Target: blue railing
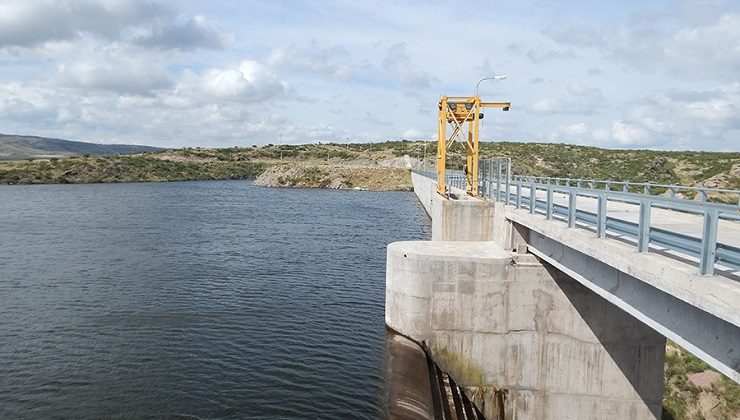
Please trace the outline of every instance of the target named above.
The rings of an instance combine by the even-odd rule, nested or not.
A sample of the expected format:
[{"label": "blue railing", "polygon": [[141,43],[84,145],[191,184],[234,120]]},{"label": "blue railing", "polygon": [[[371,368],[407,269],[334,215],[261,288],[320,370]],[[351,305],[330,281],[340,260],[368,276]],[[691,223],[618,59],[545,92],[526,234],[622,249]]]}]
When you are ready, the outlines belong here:
[{"label": "blue railing", "polygon": [[[740,248],[717,241],[719,220],[740,221],[740,205],[706,202],[708,196],[718,192],[740,195],[740,191],[667,185],[520,176],[510,176],[510,162],[507,158],[484,162],[478,167],[482,168],[478,184],[482,196],[520,208],[528,209],[531,214],[543,214],[547,220],[561,220],[572,228],[579,226],[593,229],[599,238],[605,238],[607,233],[635,241],[638,252],[650,252],[650,245],[698,259],[700,275],[713,275],[717,263],[734,271],[740,270]],[[697,237],[650,226],[652,209],[664,209],[701,216],[703,221],[701,235]],[[611,201],[639,206],[638,221],[634,222],[607,215],[607,208]],[[446,175],[445,185],[465,189],[465,177],[463,173],[453,172]],[[596,200],[596,213],[577,208],[579,196]],[[695,189],[700,195],[700,201],[679,198],[677,192]],[[667,196],[651,195],[654,186],[672,192]],[[436,181],[437,176],[435,172],[414,171]],[[567,197],[567,204],[556,203],[556,194],[561,194],[561,200]],[[638,185],[640,193],[628,192]]]}]

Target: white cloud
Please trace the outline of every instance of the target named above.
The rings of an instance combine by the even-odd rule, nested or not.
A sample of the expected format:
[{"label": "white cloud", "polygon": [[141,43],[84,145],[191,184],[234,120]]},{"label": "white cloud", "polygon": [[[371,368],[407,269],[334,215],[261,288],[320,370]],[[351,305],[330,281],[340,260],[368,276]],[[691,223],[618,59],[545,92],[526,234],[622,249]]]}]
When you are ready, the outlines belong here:
[{"label": "white cloud", "polygon": [[611,139],[620,145],[625,146],[637,146],[646,144],[648,137],[648,132],[642,128],[626,122],[619,120],[612,122],[610,136]]},{"label": "white cloud", "polygon": [[733,130],[740,129],[740,83],[731,83],[710,89],[689,91],[683,90],[673,90],[648,96],[629,105],[629,110],[626,114],[626,119],[634,124],[666,142],[680,142],[688,145],[703,146],[706,140],[719,142]]},{"label": "white cloud", "polygon": [[353,76],[355,72],[354,65],[350,64],[351,57],[349,53],[345,48],[337,46],[329,48],[319,48],[315,42],[306,49],[301,49],[295,46],[289,45],[282,45],[272,50],[272,51],[266,63],[271,66],[291,70],[304,71],[315,74],[345,79]]},{"label": "white cloud", "polygon": [[201,98],[209,100],[223,100],[253,102],[263,101],[281,94],[287,91],[289,86],[286,82],[280,80],[268,68],[254,60],[243,60],[237,68],[213,68],[205,70],[202,75],[187,74],[183,81],[177,85],[176,91],[180,94],[195,98]]},{"label": "white cloud", "polygon": [[544,114],[557,113],[562,111],[561,105],[559,101],[555,99],[551,98],[543,98],[532,104],[531,109],[533,112]]},{"label": "white cloud", "polygon": [[149,94],[154,91],[169,88],[173,83],[173,79],[162,61],[124,45],[112,44],[107,47],[85,54],[78,58],[66,60],[69,64],[61,64],[54,78],[54,83],[61,86],[71,87],[88,90],[102,90],[118,93]]},{"label": "white cloud", "polygon": [[380,117],[376,114],[367,110],[363,119],[367,122],[373,125],[382,126],[388,126],[393,125],[393,121],[391,120],[384,119]]},{"label": "white cloud", "polygon": [[[258,7],[247,7],[237,2],[202,2],[157,0],[0,0],[0,132],[15,132],[101,141],[132,141],[162,145],[219,145],[285,142],[367,140],[433,135],[439,95],[472,94],[477,79],[498,72],[511,76],[505,81],[480,85],[486,100],[512,100],[512,112],[485,115],[485,139],[558,140],[613,147],[736,149],[740,132],[738,33],[740,11],[733,2],[710,2],[697,6],[632,3],[583,8],[568,4],[541,4],[537,14],[522,15],[518,8],[496,9],[481,7],[453,32],[438,30],[457,9],[448,2],[429,2],[422,8],[407,3],[335,3],[330,8],[307,2],[261,2]],[[488,36],[491,27],[517,35],[515,43],[504,37]]]},{"label": "white cloud", "polygon": [[587,129],[585,123],[581,122],[579,123],[564,125],[559,127],[559,131],[569,136],[580,136],[586,133]]},{"label": "white cloud", "polygon": [[740,69],[740,14],[725,14],[714,23],[701,27],[683,28],[663,45],[663,57],[657,58],[667,60],[673,72],[679,74],[686,72],[696,72],[693,77],[703,77],[711,75],[727,80],[737,80]]},{"label": "white cloud", "polygon": [[601,26],[562,19],[555,21],[545,28],[544,33],[556,42],[567,45],[596,48],[604,53],[607,57],[640,69],[665,72],[683,79],[694,80],[711,79],[723,81],[736,81],[740,66],[740,20],[740,14],[727,12],[707,21],[695,23],[691,16],[652,15],[650,19],[642,19],[634,16],[629,20]]},{"label": "white cloud", "polygon": [[83,0],[4,0],[0,5],[0,47],[14,46],[31,47],[51,41],[67,41],[77,39],[87,33],[111,39],[117,39],[124,27],[171,14],[171,9],[167,2],[154,0],[107,0],[103,1]]},{"label": "white cloud", "polygon": [[649,135],[648,131],[634,124],[620,120],[615,120],[608,123],[606,126],[594,128],[583,122],[559,125],[554,128],[546,137],[551,141],[576,144],[595,144],[608,147],[646,147],[653,144]]},{"label": "white cloud", "polygon": [[47,123],[56,118],[56,94],[54,90],[46,88],[36,87],[30,87],[20,83],[14,82],[0,85],[0,114],[5,118],[10,118],[17,122],[23,122],[31,124],[37,121]]},{"label": "white cloud", "polygon": [[411,140],[415,140],[422,139],[424,136],[422,132],[420,130],[416,129],[407,129],[403,131],[402,136],[404,139]]},{"label": "white cloud", "polygon": [[530,108],[531,111],[538,114],[569,114],[590,115],[599,112],[602,108],[606,106],[606,101],[600,88],[588,87],[578,84],[568,85],[566,89],[569,95],[557,99],[548,97],[540,99],[532,104]]},{"label": "white cloud", "polygon": [[711,141],[719,148],[726,149],[727,142],[732,142],[732,133],[740,129],[740,82],[707,90],[687,91],[675,90],[649,96],[624,105],[625,111],[620,119],[613,120],[605,124],[595,124],[592,128],[583,122],[556,126],[546,137],[551,140],[600,145],[610,147],[639,147],[685,149],[704,149]]},{"label": "white cloud", "polygon": [[568,60],[577,58],[577,55],[571,50],[559,50],[551,49],[539,48],[537,49],[531,49],[526,53],[526,57],[530,60],[535,63],[541,63],[545,61],[554,60]]},{"label": "white cloud", "polygon": [[586,47],[600,47],[606,44],[606,31],[612,28],[599,28],[598,26],[584,23],[577,23],[567,19],[559,18],[549,23],[543,32],[556,42],[577,46]]},{"label": "white cloud", "polygon": [[574,123],[570,123],[557,125],[550,131],[544,134],[544,140],[552,142],[558,142],[574,144],[586,143],[586,140],[589,135],[590,130],[586,123],[582,122],[576,122]]},{"label": "white cloud", "polygon": [[382,65],[400,85],[407,88],[426,88],[430,87],[430,76],[419,66],[413,63],[410,58],[407,51],[407,47],[405,43],[398,43],[391,46],[388,50],[387,55],[383,61]]},{"label": "white cloud", "polygon": [[227,34],[222,31],[204,17],[199,15],[192,18],[183,25],[178,25],[173,22],[168,22],[164,25],[160,24],[155,25],[150,33],[138,36],[133,39],[134,43],[145,46],[169,49],[192,50],[198,48],[205,48],[222,49],[227,47],[233,43],[234,39],[233,35]]}]

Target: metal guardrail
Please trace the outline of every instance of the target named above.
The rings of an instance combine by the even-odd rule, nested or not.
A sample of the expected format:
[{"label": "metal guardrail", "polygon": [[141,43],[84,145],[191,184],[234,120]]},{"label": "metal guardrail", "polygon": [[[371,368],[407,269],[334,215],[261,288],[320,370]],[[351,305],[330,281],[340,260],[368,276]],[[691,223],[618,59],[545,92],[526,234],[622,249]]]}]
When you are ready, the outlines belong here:
[{"label": "metal guardrail", "polygon": [[667,184],[641,183],[622,181],[601,180],[548,177],[524,176],[516,175],[513,180],[522,180],[526,182],[533,181],[539,184],[550,184],[566,186],[574,186],[580,188],[597,189],[602,189],[606,191],[620,191],[625,193],[634,192],[641,193],[647,195],[654,195],[656,189],[664,191],[668,193],[670,198],[677,198],[678,195],[687,193],[697,195],[700,202],[708,202],[711,194],[718,196],[727,195],[734,196],[738,207],[740,207],[740,190],[723,189],[717,188],[685,186]]},{"label": "metal guardrail", "polygon": [[[706,193],[701,195],[706,200],[706,194],[716,191],[740,194],[738,190],[723,190],[673,185],[648,184],[519,176],[512,176],[510,158],[486,160],[480,164],[479,190],[482,196],[520,208],[527,208],[531,214],[543,214],[547,220],[562,220],[571,228],[578,226],[593,228],[598,238],[605,238],[608,233],[635,240],[638,252],[649,252],[651,245],[699,259],[699,275],[713,275],[717,264],[736,271],[740,269],[740,248],[717,241],[718,220],[740,221],[740,206],[678,198],[675,193],[684,189],[695,189]],[[669,210],[698,215],[703,218],[701,237],[696,237],[651,226],[651,213],[652,208]],[[620,202],[639,206],[638,223],[607,215],[607,210],[609,202]],[[465,175],[453,172],[447,175],[445,183],[451,187],[465,188]],[[579,196],[596,199],[597,211],[591,212],[577,208]],[[674,193],[669,196],[653,196],[645,186],[666,188]],[[555,194],[567,195],[567,205],[555,203]],[[436,181],[436,172],[413,171],[419,174]],[[642,193],[629,192],[629,186],[642,185]]]}]

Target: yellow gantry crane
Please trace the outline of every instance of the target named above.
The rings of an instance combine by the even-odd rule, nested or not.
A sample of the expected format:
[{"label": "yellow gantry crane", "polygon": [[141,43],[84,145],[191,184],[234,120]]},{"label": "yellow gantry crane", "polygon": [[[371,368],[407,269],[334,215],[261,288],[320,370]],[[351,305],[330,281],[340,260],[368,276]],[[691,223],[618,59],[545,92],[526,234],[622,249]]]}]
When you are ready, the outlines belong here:
[{"label": "yellow gantry crane", "polygon": [[[501,108],[505,111],[509,110],[511,102],[482,102],[476,92],[474,97],[451,97],[443,96],[439,102],[438,139],[437,159],[438,193],[446,196],[449,192],[445,182],[446,164],[446,156],[447,152],[456,140],[465,146],[467,158],[464,172],[466,177],[466,192],[473,197],[478,195],[479,133],[479,122],[483,117],[482,108]],[[447,124],[452,125],[452,133],[448,138],[447,133]],[[467,122],[467,136],[464,135],[464,127]]]}]

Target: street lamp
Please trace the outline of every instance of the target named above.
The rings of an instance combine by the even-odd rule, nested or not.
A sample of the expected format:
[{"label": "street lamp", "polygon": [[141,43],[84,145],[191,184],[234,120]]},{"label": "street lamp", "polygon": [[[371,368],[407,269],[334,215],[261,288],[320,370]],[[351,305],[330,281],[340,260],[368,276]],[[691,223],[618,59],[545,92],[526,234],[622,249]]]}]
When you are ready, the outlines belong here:
[{"label": "street lamp", "polygon": [[479,87],[480,83],[486,80],[505,80],[507,77],[507,75],[493,75],[495,76],[487,77],[483,78],[478,81],[476,85],[475,96],[478,97]]}]

